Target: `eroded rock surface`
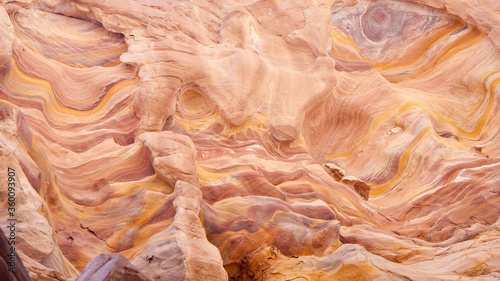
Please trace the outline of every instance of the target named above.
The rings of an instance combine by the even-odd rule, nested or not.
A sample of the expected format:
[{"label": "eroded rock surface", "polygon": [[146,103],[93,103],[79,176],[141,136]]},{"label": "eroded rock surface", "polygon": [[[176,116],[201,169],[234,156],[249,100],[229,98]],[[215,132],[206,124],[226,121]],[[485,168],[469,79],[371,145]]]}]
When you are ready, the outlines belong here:
[{"label": "eroded rock surface", "polygon": [[101,254],[89,262],[76,280],[77,281],[93,280],[98,281],[150,281],[150,279],[144,275],[124,257],[118,254],[112,257],[108,254]]},{"label": "eroded rock surface", "polygon": [[[15,247],[15,242],[13,243],[10,241],[15,241],[15,239],[8,239],[4,234],[3,230],[0,230],[0,251],[2,254],[0,261],[0,276],[2,276],[2,280],[9,281],[26,281],[30,280],[29,274],[21,260],[15,251],[11,251],[12,248]],[[9,232],[9,238],[11,237]]]},{"label": "eroded rock surface", "polygon": [[500,100],[500,3],[495,0],[373,0],[262,0],[226,1],[83,0],[3,0],[0,5],[0,193],[0,225],[5,231],[8,215],[7,169],[16,170],[17,251],[33,280],[57,280],[92,279],[83,268],[97,256],[129,260],[133,268],[151,280],[453,280],[494,280],[500,278]]}]

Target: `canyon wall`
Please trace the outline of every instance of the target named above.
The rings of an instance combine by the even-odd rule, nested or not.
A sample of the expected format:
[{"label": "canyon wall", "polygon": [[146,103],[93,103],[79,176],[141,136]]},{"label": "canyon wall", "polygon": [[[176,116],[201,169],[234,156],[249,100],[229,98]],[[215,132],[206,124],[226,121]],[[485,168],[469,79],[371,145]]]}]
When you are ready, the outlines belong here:
[{"label": "canyon wall", "polygon": [[[324,280],[500,280],[500,3],[496,0],[313,0],[309,1],[291,0],[163,0],[1,0],[0,11],[0,224],[7,237],[9,223],[15,219],[15,248],[32,280]],[[12,197],[8,187],[16,189]]]}]

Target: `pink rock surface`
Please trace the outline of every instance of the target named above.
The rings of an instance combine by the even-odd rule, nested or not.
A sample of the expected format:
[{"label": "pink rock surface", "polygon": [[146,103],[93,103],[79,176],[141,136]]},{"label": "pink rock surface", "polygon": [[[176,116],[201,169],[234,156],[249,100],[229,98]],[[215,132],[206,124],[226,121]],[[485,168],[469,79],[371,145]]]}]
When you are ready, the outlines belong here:
[{"label": "pink rock surface", "polygon": [[[153,280],[492,280],[500,278],[500,102],[500,4],[495,0],[466,1],[446,0],[329,0],[307,1],[283,0],[236,1],[76,0],[2,1],[0,7],[0,171],[16,170],[17,251],[33,280],[74,280],[91,260],[100,254],[124,256],[142,274]],[[0,175],[0,225],[4,230],[8,219],[8,175]]]}]

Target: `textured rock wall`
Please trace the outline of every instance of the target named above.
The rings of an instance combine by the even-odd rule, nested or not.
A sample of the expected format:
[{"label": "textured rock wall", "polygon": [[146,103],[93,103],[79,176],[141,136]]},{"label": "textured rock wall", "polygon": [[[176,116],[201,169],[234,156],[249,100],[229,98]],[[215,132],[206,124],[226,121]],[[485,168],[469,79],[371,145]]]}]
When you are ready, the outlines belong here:
[{"label": "textured rock wall", "polygon": [[[2,0],[0,10],[0,171],[16,170],[17,251],[33,280],[74,280],[93,258],[80,280],[100,271],[107,278],[121,278],[123,271],[152,280],[463,280],[494,280],[500,278],[500,2],[493,0],[385,0],[311,0],[210,1],[99,0]],[[7,175],[0,175],[0,226],[5,230],[8,216]]]}]

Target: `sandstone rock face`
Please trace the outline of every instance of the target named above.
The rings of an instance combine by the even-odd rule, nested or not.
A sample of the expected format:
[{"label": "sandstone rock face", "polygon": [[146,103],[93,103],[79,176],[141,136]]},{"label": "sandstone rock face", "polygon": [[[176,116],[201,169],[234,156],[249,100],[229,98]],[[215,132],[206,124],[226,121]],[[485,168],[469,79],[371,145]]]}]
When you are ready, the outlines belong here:
[{"label": "sandstone rock face", "polygon": [[[30,279],[28,272],[24,266],[20,258],[16,254],[15,252],[10,250],[16,245],[8,242],[13,241],[7,238],[2,230],[0,230],[0,248],[2,255],[0,262],[0,276],[2,276],[2,280],[9,281],[26,281]],[[10,238],[10,231],[9,236]]]},{"label": "sandstone rock face", "polygon": [[[201,1],[109,0],[2,0],[0,6],[0,225],[6,232],[9,218],[16,218],[16,251],[33,280],[107,280],[123,273],[139,280],[493,280],[500,279],[500,3],[496,0],[320,0],[308,1],[286,0]],[[15,213],[10,215],[8,183],[15,181]],[[9,169],[16,171],[9,181]]]},{"label": "sandstone rock face", "polygon": [[150,281],[150,279],[143,275],[139,270],[129,263],[127,259],[118,254],[112,257],[108,254],[101,254],[89,262],[85,267],[76,281],[86,280],[105,281]]}]

